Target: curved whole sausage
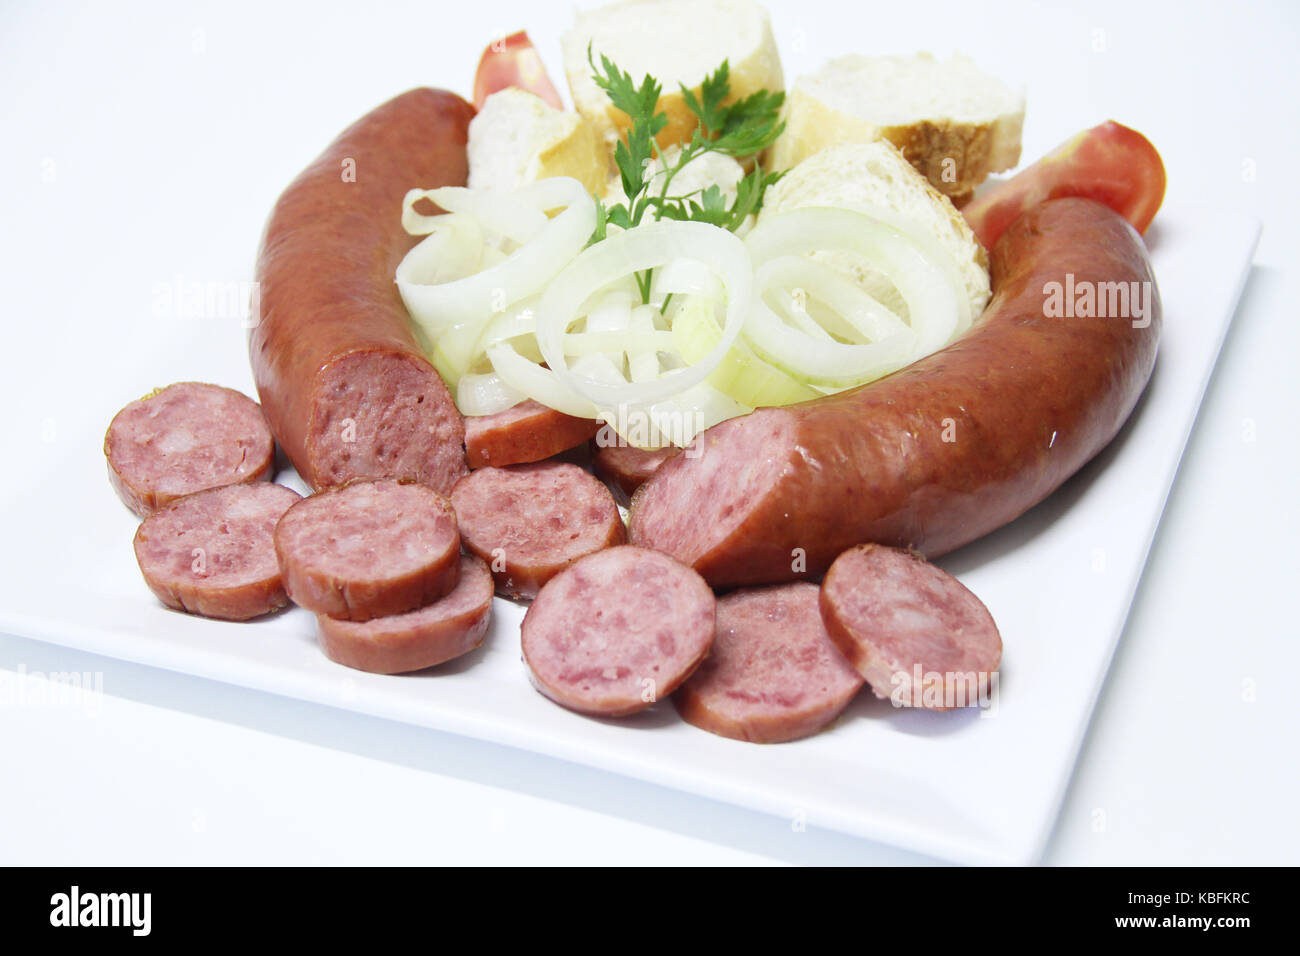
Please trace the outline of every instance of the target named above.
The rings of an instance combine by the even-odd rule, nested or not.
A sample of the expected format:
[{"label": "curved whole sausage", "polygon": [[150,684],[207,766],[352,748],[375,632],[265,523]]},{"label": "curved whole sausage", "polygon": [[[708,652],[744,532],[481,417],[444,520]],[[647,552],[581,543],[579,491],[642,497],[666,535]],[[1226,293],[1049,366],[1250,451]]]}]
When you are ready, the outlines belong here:
[{"label": "curved whole sausage", "polygon": [[466,471],[463,422],[445,385],[416,342],[393,278],[397,265],[416,240],[401,227],[402,200],[408,189],[464,184],[467,173],[465,145],[473,107],[452,93],[422,87],[401,95],[374,110],[346,130],[281,195],[267,224],[256,266],[261,315],[250,337],[250,358],[263,409],[280,444],[305,481],[318,491],[357,477],[388,477],[417,480],[446,493]]},{"label": "curved whole sausage", "polygon": [[[664,551],[699,571],[714,587],[779,582],[824,572],[839,553],[864,541],[912,548],[930,557],[944,554],[1010,522],[1054,491],[1112,439],[1132,411],[1153,370],[1161,324],[1161,308],[1145,245],[1123,217],[1091,200],[1070,198],[1045,202],[1015,221],[991,254],[995,296],[977,324],[953,344],[876,383],[796,406],[762,409],[703,432],[698,455],[679,456],[663,464],[632,500],[631,543]],[[1128,314],[1088,317],[1088,292],[1109,311],[1121,313],[1121,290]]]}]

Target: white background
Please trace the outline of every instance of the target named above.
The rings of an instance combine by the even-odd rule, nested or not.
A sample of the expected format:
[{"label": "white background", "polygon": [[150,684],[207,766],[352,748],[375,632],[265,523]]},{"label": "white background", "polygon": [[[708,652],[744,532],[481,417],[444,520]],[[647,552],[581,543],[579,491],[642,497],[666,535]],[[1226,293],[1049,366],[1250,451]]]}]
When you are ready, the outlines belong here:
[{"label": "white background", "polygon": [[[1265,223],[1255,266],[1190,443],[1045,863],[1299,863],[1297,712],[1291,701],[1300,654],[1293,604],[1297,575],[1297,292],[1297,70],[1292,66],[1300,11],[1294,4],[858,4],[770,2],[788,79],[840,52],[964,51],[1030,94],[1024,156],[1030,160],[1077,130],[1111,117],[1144,131],[1165,155],[1172,196],[1247,209]],[[64,442],[99,440],[58,428],[82,402],[113,410],[154,383],[124,382],[107,362],[99,381],[58,381],[59,349],[166,351],[150,302],[157,282],[248,279],[261,225],[280,188],[343,126],[389,96],[415,85],[443,85],[468,93],[477,56],[492,36],[527,26],[559,82],[558,36],[572,16],[569,3],[221,4],[7,4],[0,13],[0,273],[13,301],[48,303],[38,314],[8,314],[5,328],[45,347],[8,352],[1,389],[7,435],[0,503],[50,509],[22,463]],[[828,833],[528,754],[0,635],[0,677],[54,671],[102,671],[105,696],[56,706],[10,696],[0,700],[0,743],[6,758],[0,797],[0,862],[53,864],[322,862],[497,863],[924,863],[892,848]],[[110,301],[113,320],[72,341],[61,329]],[[183,356],[176,377],[200,377],[205,356]]]}]

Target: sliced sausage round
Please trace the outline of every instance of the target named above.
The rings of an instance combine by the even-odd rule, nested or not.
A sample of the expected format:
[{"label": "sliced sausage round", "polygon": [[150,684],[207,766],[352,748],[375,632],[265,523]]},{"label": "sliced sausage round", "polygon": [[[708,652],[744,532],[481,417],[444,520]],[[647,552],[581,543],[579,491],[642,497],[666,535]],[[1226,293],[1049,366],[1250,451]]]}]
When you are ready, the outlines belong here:
[{"label": "sliced sausage round", "polygon": [[466,459],[470,468],[497,467],[541,461],[566,450],[581,445],[593,436],[599,427],[599,422],[569,416],[530,399],[497,414],[466,417],[465,422]]},{"label": "sliced sausage round", "polygon": [[219,619],[240,621],[257,617],[289,604],[273,545],[273,531],[281,516],[301,498],[295,491],[277,484],[257,482],[206,490],[174,501],[157,510],[140,524],[134,539],[134,552],[147,585],[166,607]]},{"label": "sliced sausage round", "polygon": [[275,530],[274,541],[289,596],[306,609],[341,619],[359,621],[410,611],[443,597],[455,587],[459,574],[459,537],[455,515],[448,500],[426,485],[383,479],[358,481],[302,500],[285,514]]},{"label": "sliced sausage round", "polygon": [[476,649],[482,643],[489,626],[493,592],[492,578],[484,562],[473,556],[461,555],[458,584],[450,593],[436,602],[406,613],[377,618],[363,622],[349,621],[318,615],[318,636],[321,649],[328,658],[342,665],[373,673],[394,674],[426,669]]},{"label": "sliced sausage round", "polygon": [[629,497],[647,480],[651,477],[664,462],[680,453],[681,449],[673,446],[652,450],[646,450],[623,444],[601,445],[598,438],[592,441],[592,463],[595,473],[605,481],[616,486]]},{"label": "sliced sausage round", "polygon": [[549,462],[503,468],[480,468],[459,481],[451,494],[465,547],[489,563],[500,594],[517,599],[532,599],[549,579],[581,557],[626,541],[626,531],[611,493],[601,482],[581,468],[570,463]]},{"label": "sliced sausage round", "polygon": [[541,693],[569,709],[592,715],[623,716],[645,709],[680,686],[705,656],[714,637],[716,603],[712,591],[696,572],[661,553],[627,545],[603,550],[579,560],[547,583],[529,608],[522,624],[522,653],[532,681]]},{"label": "sliced sausage round", "polygon": [[940,710],[980,703],[993,687],[1002,649],[1000,634],[986,606],[958,580],[915,553],[874,544],[864,544],[844,552],[833,562],[821,586],[820,604],[823,619],[832,640],[880,698],[888,698],[897,705]]},{"label": "sliced sausage round", "polygon": [[214,385],[189,382],[170,385],[125,406],[111,421],[103,443],[112,485],[125,504],[142,517],[181,497],[211,488],[270,479],[275,448],[272,433],[259,405],[238,391]]},{"label": "sliced sausage round", "polygon": [[718,600],[716,632],[708,657],[672,697],[675,705],[685,721],[722,736],[759,743],[785,742],[812,735],[834,721],[863,686],[863,678],[852,668],[831,641],[820,618],[818,585],[806,582],[730,592]]}]

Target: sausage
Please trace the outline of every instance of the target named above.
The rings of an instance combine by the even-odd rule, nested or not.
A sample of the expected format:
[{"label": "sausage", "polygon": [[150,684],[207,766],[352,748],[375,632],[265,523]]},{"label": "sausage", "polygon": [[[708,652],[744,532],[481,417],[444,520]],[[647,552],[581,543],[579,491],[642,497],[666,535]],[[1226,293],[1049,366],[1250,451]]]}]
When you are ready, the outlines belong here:
[{"label": "sausage", "polygon": [[478,647],[483,641],[489,626],[494,582],[485,564],[477,557],[461,555],[458,584],[450,593],[436,602],[406,613],[359,622],[340,620],[323,615],[318,616],[318,638],[322,650],[329,659],[345,666],[374,673],[393,674],[425,669],[462,655]]},{"label": "sausage", "polygon": [[451,497],[458,519],[464,546],[490,564],[500,594],[515,599],[532,599],[546,582],[581,557],[625,541],[625,528],[610,490],[579,466],[570,463],[548,462],[529,465],[475,470],[456,485]]},{"label": "sausage", "polygon": [[982,703],[996,687],[996,674],[1001,658],[1002,642],[994,620],[983,603],[958,580],[914,553],[869,543],[848,550],[834,561],[821,586],[820,609],[830,638],[878,697],[891,699],[895,705],[941,710]]},{"label": "sausage", "polygon": [[451,92],[416,88],[380,106],[342,133],[281,195],[266,227],[256,268],[260,317],[250,336],[251,363],[264,410],[278,440],[304,480],[317,491],[357,477],[389,477],[422,481],[445,494],[465,472],[463,422],[447,389],[419,347],[395,285],[395,267],[416,241],[401,228],[402,198],[410,188],[465,184],[467,170],[465,147],[472,107]]},{"label": "sausage", "polygon": [[630,497],[664,462],[680,453],[681,449],[672,445],[653,450],[645,450],[621,443],[601,445],[598,438],[592,441],[592,463],[595,473],[608,483],[617,486],[622,492]]},{"label": "sausage", "polygon": [[731,592],[718,600],[716,630],[709,656],[671,698],[685,721],[718,735],[758,743],[780,743],[812,735],[835,720],[862,687],[863,679],[847,662],[826,633],[819,607],[819,587],[807,581]]},{"label": "sausage", "polygon": [[647,708],[677,688],[704,658],[714,637],[716,604],[712,591],[697,573],[661,553],[622,545],[588,555],[554,577],[542,589],[524,616],[521,630],[524,661],[534,686],[544,695],[563,706],[585,714],[615,717],[628,715]]},{"label": "sausage", "polygon": [[455,514],[448,500],[426,485],[386,480],[361,480],[302,500],[287,511],[274,530],[274,544],[287,592],[295,603],[318,614],[358,621],[410,611],[443,597],[456,586],[459,574],[459,536]]},{"label": "sausage", "polygon": [[[1043,203],[1016,221],[991,255],[995,297],[974,327],[949,346],[876,383],[793,406],[763,409],[712,427],[698,439],[699,453],[667,461],[638,492],[632,503],[631,542],[662,550],[697,569],[714,587],[786,581],[822,573],[841,551],[865,541],[908,547],[934,558],[1006,524],[1049,495],[1114,437],[1134,407],[1153,369],[1161,323],[1160,304],[1145,247],[1134,229],[1116,213],[1090,200],[1070,198]],[[1053,318],[1052,282],[1064,289],[1113,289],[1100,283],[1124,283],[1146,307],[1142,318]]]},{"label": "sausage", "polygon": [[269,480],[273,468],[274,439],[260,407],[241,392],[215,385],[187,382],[167,386],[125,406],[111,421],[103,443],[111,484],[124,503],[143,518],[177,498],[204,490],[232,484]]},{"label": "sausage", "polygon": [[133,544],[137,561],[149,589],[169,608],[223,620],[242,621],[263,615],[289,604],[272,541],[273,530],[280,518],[301,496],[282,485],[259,482],[224,486],[176,499],[148,516],[138,527]]},{"label": "sausage", "polygon": [[492,415],[472,416],[465,419],[467,458],[469,468],[496,467],[537,462],[584,443],[594,436],[600,426],[600,422],[566,415],[529,398],[508,410]]}]

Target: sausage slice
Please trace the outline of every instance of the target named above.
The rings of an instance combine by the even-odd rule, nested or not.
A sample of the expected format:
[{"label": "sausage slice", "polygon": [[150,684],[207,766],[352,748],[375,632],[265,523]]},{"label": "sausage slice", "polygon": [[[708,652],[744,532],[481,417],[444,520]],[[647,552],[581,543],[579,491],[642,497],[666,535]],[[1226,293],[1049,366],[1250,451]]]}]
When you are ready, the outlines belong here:
[{"label": "sausage slice", "polygon": [[301,498],[297,493],[281,485],[257,482],[207,490],[170,502],[143,520],[134,537],[134,552],[147,585],[166,607],[219,619],[241,621],[257,617],[289,604],[273,545],[273,531],[282,514]]},{"label": "sausage slice", "polygon": [[392,674],[414,671],[434,666],[469,652],[481,644],[489,627],[493,590],[492,577],[483,561],[473,556],[461,555],[458,584],[450,593],[436,602],[410,612],[359,622],[340,620],[323,615],[318,615],[318,638],[322,650],[328,658],[342,665],[373,673]]},{"label": "sausage slice", "polygon": [[270,429],[259,405],[235,390],[208,384],[188,382],[170,385],[127,405],[113,418],[103,443],[112,485],[125,504],[142,517],[183,496],[216,487],[269,479],[273,464],[274,443]]},{"label": "sausage slice", "polygon": [[454,487],[452,497],[465,547],[489,563],[500,593],[510,598],[531,599],[557,573],[583,556],[625,541],[625,529],[611,493],[602,483],[580,467],[567,463],[550,462],[501,468],[486,468],[473,471]]},{"label": "sausage slice", "polygon": [[302,500],[286,513],[275,529],[274,541],[287,592],[296,603],[318,614],[358,621],[409,611],[441,598],[455,587],[459,574],[459,536],[454,512],[446,499],[428,486],[383,479],[358,481]]},{"label": "sausage slice", "polygon": [[592,462],[595,473],[608,483],[616,486],[629,497],[666,461],[680,453],[681,449],[673,446],[652,450],[646,450],[623,444],[600,445],[598,439],[592,439]]},{"label": "sausage slice", "polygon": [[687,722],[721,736],[760,743],[779,743],[812,735],[834,721],[863,686],[863,679],[846,661],[827,635],[819,609],[819,588],[810,582],[734,591],[718,600],[716,632],[709,656],[673,696],[674,705]]},{"label": "sausage slice", "polygon": [[867,543],[848,550],[835,560],[822,583],[820,601],[822,616],[831,639],[879,697],[890,699],[897,705],[941,710],[978,703],[989,687],[1000,662],[1002,643],[997,627],[985,605],[958,580],[915,553]]},{"label": "sausage slice", "polygon": [[716,603],[712,592],[698,573],[660,553],[627,545],[592,553],[561,572],[543,587],[525,616],[522,626],[522,653],[532,681],[541,693],[569,709],[592,715],[622,716],[643,710],[678,687],[704,658],[714,637]]},{"label": "sausage slice", "polygon": [[465,422],[466,459],[470,468],[494,467],[537,462],[584,443],[594,435],[600,426],[597,421],[569,416],[530,399],[497,414],[466,417]]}]

